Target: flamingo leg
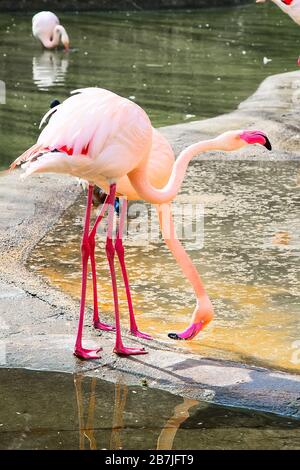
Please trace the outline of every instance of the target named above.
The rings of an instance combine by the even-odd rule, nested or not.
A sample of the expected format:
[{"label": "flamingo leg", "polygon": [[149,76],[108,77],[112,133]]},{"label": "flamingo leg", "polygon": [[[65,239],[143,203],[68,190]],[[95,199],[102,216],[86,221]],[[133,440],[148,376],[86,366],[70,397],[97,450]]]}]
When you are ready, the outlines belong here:
[{"label": "flamingo leg", "polygon": [[87,206],[86,210],[84,228],[83,236],[81,245],[82,263],[82,282],[81,295],[80,310],[78,328],[77,337],[75,345],[74,355],[82,359],[99,359],[99,351],[101,351],[101,348],[94,350],[86,349],[82,347],[82,336],[84,319],[86,296],[87,278],[88,264],[88,260],[90,255],[89,234],[90,221],[92,201],[93,190],[93,186],[89,184]]},{"label": "flamingo leg", "polygon": [[120,316],[118,298],[117,286],[114,262],[115,250],[112,237],[113,235],[114,210],[114,206],[116,190],[116,183],[110,185],[110,187],[108,217],[107,239],[106,242],[106,252],[109,265],[112,283],[114,303],[115,310],[116,332],[116,341],[115,345],[114,352],[121,355],[130,355],[145,354],[147,353],[144,348],[129,348],[124,346],[122,340],[121,333],[120,320]]},{"label": "flamingo leg", "polygon": [[115,383],[115,400],[113,416],[113,420],[111,437],[110,442],[110,449],[115,450],[122,449],[121,434],[124,428],[124,413],[126,402],[128,390],[126,384]]},{"label": "flamingo leg", "polygon": [[135,336],[145,339],[151,340],[153,338],[151,336],[145,333],[140,332],[135,319],[130,287],[127,272],[125,261],[125,255],[123,243],[123,235],[124,229],[125,219],[127,212],[127,199],[123,199],[121,209],[118,229],[115,244],[115,249],[118,256],[119,261],[121,268],[123,278],[126,292],[129,313],[130,323],[130,333]]},{"label": "flamingo leg", "polygon": [[74,376],[74,383],[75,387],[76,397],[78,412],[79,434],[79,447],[80,451],[85,449],[84,440],[84,429],[83,408],[82,387],[82,379],[83,379],[82,375],[76,374]]},{"label": "flamingo leg", "polygon": [[74,374],[74,381],[76,396],[77,406],[78,410],[79,432],[79,450],[85,450],[85,437],[90,441],[90,450],[96,450],[97,446],[95,437],[94,436],[94,419],[96,400],[95,389],[96,391],[96,379],[97,378],[93,377],[91,383],[91,392],[89,400],[88,411],[88,416],[86,426],[84,420],[84,412],[82,390],[82,386],[83,376],[78,374]]},{"label": "flamingo leg", "polygon": [[186,277],[193,287],[197,300],[197,304],[192,316],[190,324],[183,332],[169,333],[168,335],[171,339],[180,340],[191,340],[213,319],[213,308],[210,300],[205,290],[204,286],[195,266],[176,236],[170,203],[163,205],[159,205],[157,209],[162,233],[164,240]]},{"label": "flamingo leg", "polygon": [[103,204],[99,214],[92,229],[89,234],[88,241],[89,239],[90,257],[91,267],[92,273],[93,295],[94,310],[93,317],[93,324],[95,329],[103,330],[107,331],[111,331],[115,330],[115,327],[99,321],[99,315],[98,299],[97,290],[97,276],[96,272],[95,249],[95,237],[97,232],[97,228],[99,224],[103,218],[108,208],[108,195]]},{"label": "flamingo leg", "polygon": [[88,411],[88,415],[84,433],[90,443],[90,449],[93,450],[97,450],[97,445],[96,440],[94,434],[94,420],[96,401],[96,379],[97,378],[93,377],[91,383],[91,391],[89,400]]}]

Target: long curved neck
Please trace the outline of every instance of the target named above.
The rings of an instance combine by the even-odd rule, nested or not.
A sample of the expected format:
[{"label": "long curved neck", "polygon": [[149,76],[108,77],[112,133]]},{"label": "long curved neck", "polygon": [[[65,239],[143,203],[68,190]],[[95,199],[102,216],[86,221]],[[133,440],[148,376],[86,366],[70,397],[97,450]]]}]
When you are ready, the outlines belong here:
[{"label": "long curved neck", "polygon": [[62,34],[66,34],[65,28],[61,25],[57,25],[54,29],[51,37],[47,36],[41,36],[41,40],[45,48],[54,48],[58,46],[60,42]]},{"label": "long curved neck", "polygon": [[149,180],[147,172],[147,164],[143,164],[142,166],[137,168],[128,174],[128,176],[132,185],[139,195],[146,201],[155,204],[162,204],[167,203],[174,199],[178,192],[184,179],[189,162],[195,156],[203,152],[213,150],[222,150],[222,149],[216,138],[211,140],[203,141],[192,145],[188,147],[183,151],[181,153],[174,164],[172,172],[168,182],[164,188],[158,189],[152,186]]}]

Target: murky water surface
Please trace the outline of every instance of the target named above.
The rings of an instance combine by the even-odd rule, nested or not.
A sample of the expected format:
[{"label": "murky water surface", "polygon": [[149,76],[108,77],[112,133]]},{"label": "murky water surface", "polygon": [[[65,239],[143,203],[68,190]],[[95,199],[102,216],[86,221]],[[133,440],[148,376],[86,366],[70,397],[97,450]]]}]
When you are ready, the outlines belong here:
[{"label": "murky water surface", "polygon": [[0,373],[0,397],[2,405],[0,411],[0,449],[105,449],[109,450],[126,449],[174,450],[209,449],[300,449],[300,437],[299,420],[277,417],[272,415],[216,406],[190,399],[184,399],[165,392],[141,386],[127,386],[121,383],[113,384],[94,378],[65,374],[2,369]]},{"label": "murky water surface", "polygon": [[[38,123],[54,98],[65,99],[71,90],[81,87],[98,86],[110,89],[134,100],[147,110],[155,126],[177,123],[216,115],[232,110],[244,99],[254,92],[257,86],[266,76],[295,69],[300,47],[299,27],[272,5],[258,6],[254,4],[238,8],[176,12],[149,12],[73,14],[60,14],[61,21],[67,27],[72,43],[72,51],[68,54],[58,51],[43,51],[39,44],[31,35],[31,15],[0,14],[0,78],[6,85],[6,104],[0,104],[0,165],[5,166],[36,140]],[[266,65],[262,64],[265,56],[273,60]]]}]

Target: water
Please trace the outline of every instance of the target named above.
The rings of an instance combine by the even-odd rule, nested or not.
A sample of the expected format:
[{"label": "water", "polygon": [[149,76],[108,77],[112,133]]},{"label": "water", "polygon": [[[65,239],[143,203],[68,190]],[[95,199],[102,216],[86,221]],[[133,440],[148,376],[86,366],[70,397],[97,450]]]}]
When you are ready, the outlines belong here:
[{"label": "water", "polygon": [[[185,246],[202,276],[209,294],[215,306],[216,317],[209,327],[195,341],[179,344],[192,352],[215,357],[226,357],[264,366],[300,371],[299,350],[300,328],[299,317],[300,295],[300,272],[299,265],[300,243],[300,191],[296,181],[299,170],[299,162],[271,162],[209,161],[192,161],[182,189],[179,202],[188,203],[191,195],[199,195],[198,202],[204,205],[204,245],[201,250],[193,246],[194,240],[184,242]],[[191,288],[163,243],[158,241],[144,246],[128,246],[126,256],[136,314],[140,328],[163,340],[167,339],[166,332],[181,329],[186,326],[194,307],[194,297]],[[82,196],[78,202],[66,212],[55,228],[37,245],[28,263],[30,268],[75,297],[79,298],[81,277],[80,244],[86,197]],[[112,318],[113,307],[111,287],[103,240],[97,240],[98,285],[101,311]],[[119,273],[119,283],[123,326],[128,324],[126,297]],[[89,284],[88,301],[92,306],[92,290]]]},{"label": "water", "polygon": [[[72,41],[72,51],[68,54],[58,51],[43,51],[38,43],[31,35],[31,15],[17,14],[0,14],[0,80],[5,81],[7,92],[6,105],[0,104],[0,130],[1,146],[0,165],[5,166],[35,141],[38,131],[38,123],[54,98],[65,99],[73,88],[99,85],[131,98],[144,107],[149,114],[155,126],[171,124],[217,115],[234,109],[238,103],[253,93],[260,82],[269,75],[295,69],[300,46],[299,27],[274,7],[251,4],[243,7],[179,12],[149,12],[73,14],[60,14],[61,22],[66,25]],[[263,65],[264,55],[273,60],[267,66]]]},{"label": "water", "polygon": [[0,397],[2,405],[0,412],[0,449],[80,449],[135,450],[148,449],[152,450],[229,449],[300,449],[300,439],[299,420],[277,417],[272,415],[216,406],[190,399],[186,399],[142,386],[127,386],[121,383],[113,384],[94,378],[64,374],[2,369],[0,373]]}]

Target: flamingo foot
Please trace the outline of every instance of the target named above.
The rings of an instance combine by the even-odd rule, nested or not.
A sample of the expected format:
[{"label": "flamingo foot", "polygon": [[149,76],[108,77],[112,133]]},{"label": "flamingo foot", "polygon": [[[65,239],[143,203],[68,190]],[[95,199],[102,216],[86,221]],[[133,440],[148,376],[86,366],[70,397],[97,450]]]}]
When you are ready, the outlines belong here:
[{"label": "flamingo foot", "polygon": [[80,347],[76,347],[74,351],[74,355],[79,358],[84,360],[97,359],[101,358],[101,356],[99,354],[100,351],[102,351],[102,348],[96,349],[87,349]]},{"label": "flamingo foot", "polygon": [[202,330],[204,326],[204,323],[205,322],[201,321],[197,323],[194,323],[181,333],[170,333],[169,332],[168,337],[175,340],[191,340]]},{"label": "flamingo foot", "polygon": [[139,338],[145,339],[147,340],[151,340],[153,339],[152,336],[146,333],[141,332],[137,329],[131,329],[130,332],[130,334]]},{"label": "flamingo foot", "polygon": [[129,348],[122,345],[120,346],[116,346],[113,351],[115,353],[122,356],[137,355],[145,354],[149,353],[144,349],[146,348]]},{"label": "flamingo foot", "polygon": [[98,320],[99,321],[94,321],[94,328],[98,330],[109,331],[115,331],[115,326],[106,324],[106,323],[101,322]]}]

